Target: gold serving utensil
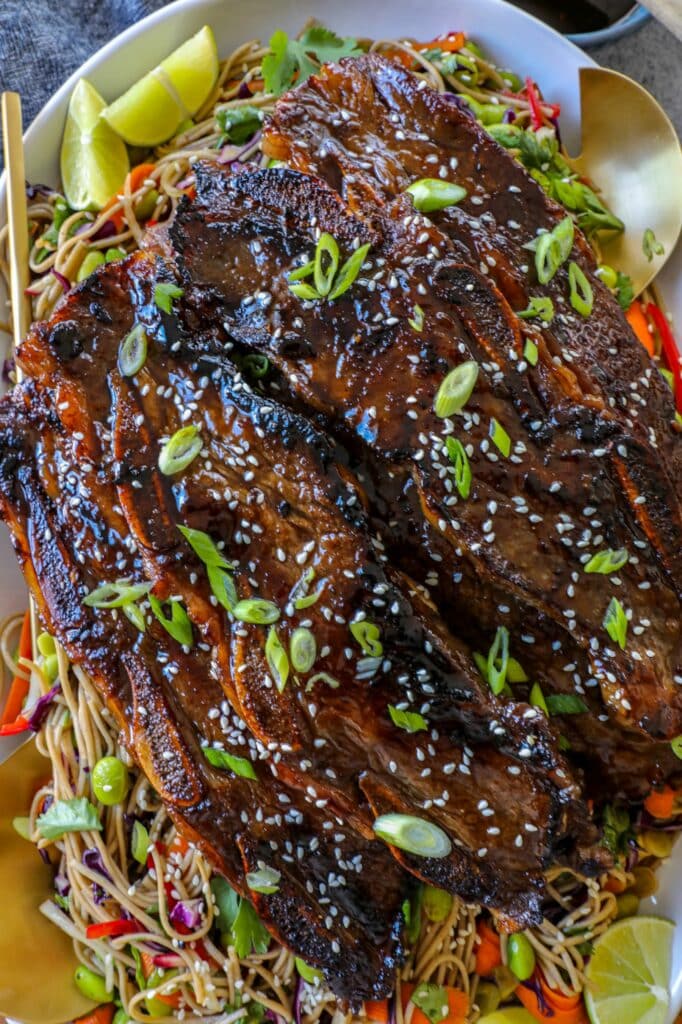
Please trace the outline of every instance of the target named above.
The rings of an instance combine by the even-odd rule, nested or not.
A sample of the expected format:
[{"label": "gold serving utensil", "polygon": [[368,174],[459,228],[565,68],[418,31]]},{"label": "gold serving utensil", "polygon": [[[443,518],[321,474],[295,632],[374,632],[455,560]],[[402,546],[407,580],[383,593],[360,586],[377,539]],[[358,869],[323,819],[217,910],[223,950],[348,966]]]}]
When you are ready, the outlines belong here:
[{"label": "gold serving utensil", "polygon": [[[621,73],[603,68],[581,68],[580,76],[582,153],[573,161],[579,172],[596,183],[606,203],[625,224],[625,233],[601,234],[599,241],[603,262],[628,274],[632,279],[635,295],[639,294],[652,280],[672,253],[682,229],[682,150],[675,129],[664,111],[645,88]],[[665,251],[649,262],[643,250],[643,236],[650,228]]]},{"label": "gold serving utensil", "polygon": [[[0,1015],[27,1024],[62,1024],[83,1014],[94,1005],[82,996],[72,980],[77,962],[70,938],[63,933],[40,912],[39,907],[53,892],[52,869],[42,862],[37,852],[13,827],[13,818],[25,815],[35,792],[50,775],[50,766],[32,739],[26,742],[0,765],[0,945]],[[13,335],[16,346],[29,328],[31,317],[30,304],[25,294],[29,276],[28,259],[29,249],[20,97],[16,93],[4,92],[1,105],[7,188],[7,210]]]}]

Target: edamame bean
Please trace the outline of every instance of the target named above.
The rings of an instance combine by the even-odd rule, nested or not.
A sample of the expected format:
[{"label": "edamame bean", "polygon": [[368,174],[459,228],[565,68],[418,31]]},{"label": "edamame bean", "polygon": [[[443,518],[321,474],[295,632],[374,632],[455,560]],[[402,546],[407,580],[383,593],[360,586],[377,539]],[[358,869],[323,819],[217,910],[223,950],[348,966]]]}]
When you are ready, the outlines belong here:
[{"label": "edamame bean", "polygon": [[100,265],[104,263],[105,259],[103,253],[98,250],[90,250],[85,256],[81,265],[77,273],[77,281],[80,282],[84,280]]},{"label": "edamame bean", "polygon": [[76,985],[82,994],[87,998],[98,1004],[108,1002],[111,998],[113,992],[106,988],[105,980],[103,977],[84,965],[79,965],[74,974],[74,980]]},{"label": "edamame bean", "polygon": [[536,958],[532,945],[524,933],[518,933],[509,936],[507,947],[507,964],[512,973],[521,981],[527,980],[532,974],[535,968]]},{"label": "edamame bean", "polygon": [[124,800],[129,790],[130,782],[128,770],[121,760],[112,756],[107,756],[99,760],[95,765],[92,771],[92,788],[97,799],[105,805],[110,806],[120,803]]}]

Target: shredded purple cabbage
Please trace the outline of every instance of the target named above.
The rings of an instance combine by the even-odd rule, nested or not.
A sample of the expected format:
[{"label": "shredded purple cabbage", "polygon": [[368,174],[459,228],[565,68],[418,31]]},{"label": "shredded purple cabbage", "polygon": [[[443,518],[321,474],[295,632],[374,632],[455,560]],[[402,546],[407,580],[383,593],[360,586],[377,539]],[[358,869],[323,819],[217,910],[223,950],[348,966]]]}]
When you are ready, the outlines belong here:
[{"label": "shredded purple cabbage", "polygon": [[10,357],[3,360],[1,375],[2,380],[6,383],[10,381],[10,376],[15,370],[16,365],[14,357]]},{"label": "shredded purple cabbage", "polygon": [[87,849],[83,852],[82,859],[83,864],[91,870],[100,874],[108,880],[112,881],[111,877],[104,864],[100,851],[95,847]]},{"label": "shredded purple cabbage", "polygon": [[528,979],[521,983],[524,987],[532,991],[535,995],[537,999],[539,1009],[544,1017],[550,1018],[555,1016],[555,1010],[551,1008],[546,999],[538,978],[536,972]]},{"label": "shredded purple cabbage", "polygon": [[201,900],[193,900],[191,901],[179,901],[172,909],[169,916],[170,921],[174,926],[182,925],[193,931],[200,926],[202,919],[202,915],[201,910],[203,905]]},{"label": "shredded purple cabbage", "polygon": [[[113,220],[107,219],[90,238],[89,241],[93,242],[105,239],[113,236],[117,234],[116,226]],[[91,221],[86,221],[75,230],[76,235],[80,234],[88,230],[92,225]]]},{"label": "shredded purple cabbage", "polygon": [[54,877],[54,887],[57,894],[64,898],[69,895],[71,888],[70,882],[66,876],[59,873]]},{"label": "shredded purple cabbage", "polygon": [[249,89],[247,83],[243,82],[241,84],[237,95],[239,99],[243,99],[250,98],[252,94]]},{"label": "shredded purple cabbage", "polygon": [[302,996],[304,988],[301,976],[297,974],[296,979],[296,983],[294,993],[293,1005],[295,1024],[302,1024],[303,1015],[302,1010]]},{"label": "shredded purple cabbage", "polygon": [[26,197],[29,199],[33,199],[40,195],[48,197],[55,194],[55,190],[49,186],[42,184],[33,184],[26,182]]},{"label": "shredded purple cabbage", "polygon": [[507,124],[514,123],[516,116],[516,114],[513,108],[508,107],[505,111],[503,117],[503,123]]},{"label": "shredded purple cabbage", "polygon": [[49,691],[41,696],[35,704],[28,720],[29,727],[34,733],[39,731],[49,711],[54,698],[61,690],[61,684],[57,681]]},{"label": "shredded purple cabbage", "polygon": [[50,272],[61,285],[65,293],[68,293],[71,289],[71,285],[67,278],[61,273],[53,269]]}]

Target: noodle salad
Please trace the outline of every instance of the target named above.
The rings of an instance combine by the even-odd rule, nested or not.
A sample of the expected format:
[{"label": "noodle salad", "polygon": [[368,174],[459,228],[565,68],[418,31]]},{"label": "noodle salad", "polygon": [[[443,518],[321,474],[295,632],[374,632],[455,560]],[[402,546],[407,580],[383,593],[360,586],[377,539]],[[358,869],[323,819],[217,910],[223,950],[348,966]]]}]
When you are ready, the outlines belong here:
[{"label": "noodle salad", "polygon": [[[606,807],[603,838],[614,857],[614,867],[597,879],[585,878],[561,866],[548,869],[543,923],[518,934],[505,922],[440,890],[423,885],[404,907],[409,954],[397,973],[394,997],[352,1011],[337,1002],[319,973],[273,941],[250,905],[216,875],[199,851],[179,834],[157,794],[130,758],[93,682],[46,633],[32,636],[29,613],[8,619],[0,634],[5,670],[11,682],[0,735],[33,731],[40,751],[51,761],[52,776],[14,826],[49,859],[55,871],[54,896],[40,909],[72,939],[80,964],[75,983],[101,1007],[83,1022],[174,1021],[249,1022],[377,1021],[381,1024],[465,1024],[507,1005],[523,1005],[534,1019],[576,1024],[587,1020],[583,997],[585,973],[596,940],[616,922],[636,913],[640,900],[656,892],[656,865],[671,852],[682,804],[670,787],[652,792],[641,807]],[[439,92],[455,92],[497,141],[513,153],[549,194],[565,206],[599,252],[599,232],[624,229],[591,183],[579,178],[561,144],[558,106],[544,99],[535,82],[495,66],[472,40],[457,31],[423,44],[412,40],[341,40],[319,27],[305,29],[307,67],[292,58],[299,50],[280,31],[267,46],[250,40],[221,61],[216,85],[192,120],[184,122],[171,140],[149,151],[132,150],[132,171],[100,211],[74,210],[61,192],[39,185],[29,187],[31,297],[34,320],[47,318],[62,295],[101,264],[137,250],[147,228],[170,219],[183,196],[193,193],[193,163],[200,158],[226,164],[272,165],[260,150],[260,125],[280,93],[333,55],[373,50],[400,62]],[[654,286],[635,302],[628,277],[617,269],[601,264],[600,275],[619,300],[639,340],[659,363],[681,406],[682,390],[674,339]],[[7,278],[7,228],[0,233],[0,269]],[[657,252],[653,235],[642,243]]]}]

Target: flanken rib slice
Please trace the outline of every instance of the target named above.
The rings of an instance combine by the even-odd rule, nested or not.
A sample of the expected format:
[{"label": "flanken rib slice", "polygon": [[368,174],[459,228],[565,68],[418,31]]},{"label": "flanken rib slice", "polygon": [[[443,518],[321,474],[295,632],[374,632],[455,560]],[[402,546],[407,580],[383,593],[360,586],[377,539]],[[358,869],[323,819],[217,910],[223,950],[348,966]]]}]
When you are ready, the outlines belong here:
[{"label": "flanken rib slice", "polygon": [[[76,662],[84,664],[111,703],[134,754],[182,828],[196,839],[233,883],[244,892],[244,872],[261,858],[283,872],[280,895],[259,899],[259,909],[276,936],[323,969],[337,994],[355,1000],[388,991],[400,946],[401,904],[410,880],[371,829],[376,813],[390,810],[425,817],[448,831],[453,853],[443,860],[399,856],[410,872],[528,923],[539,918],[543,868],[558,857],[592,868],[592,834],[574,782],[543,716],[525,704],[498,701],[481,681],[466,647],[453,638],[435,611],[399,572],[385,568],[368,539],[362,490],[336,461],[329,440],[307,420],[253,393],[210,336],[202,336],[192,310],[162,313],[152,300],[158,286],[171,280],[172,267],[152,255],[139,254],[97,273],[66,298],[50,321],[35,326],[19,353],[28,380],[0,405],[0,501],[46,623]],[[228,616],[212,594],[205,568],[177,529],[180,524],[203,531],[220,544],[240,600],[267,599],[280,611],[275,630],[285,652],[297,627],[312,631],[318,655],[309,670],[291,668],[286,687],[266,656],[268,629]],[[182,646],[168,636],[143,602],[147,628],[141,633],[120,613],[83,607],[82,599],[95,585],[121,578],[149,581],[159,601],[181,601],[192,623],[193,643]],[[160,473],[157,460],[164,440],[189,423],[201,432],[202,453],[174,477]],[[133,379],[118,370],[119,346],[135,323],[144,325],[149,340],[145,365]],[[201,749],[208,743],[253,761],[256,782],[213,770]],[[344,878],[336,903],[342,928],[324,912],[321,887],[335,856]],[[348,625],[362,616],[378,627],[382,650],[361,651]],[[410,734],[391,720],[389,705],[423,716],[425,728]],[[317,600],[297,608],[302,584]]]},{"label": "flanken rib slice", "polygon": [[[233,176],[207,165],[197,170],[197,199],[182,206],[170,231],[186,289],[186,302],[199,320],[223,326],[228,336],[271,357],[300,401],[375,461],[374,485],[390,498],[395,482],[401,492],[410,480],[422,518],[450,553],[444,566],[440,554],[433,571],[456,581],[461,572],[479,583],[481,602],[500,624],[515,623],[516,642],[534,643],[537,621],[582,649],[607,705],[626,727],[636,726],[656,738],[676,735],[682,728],[682,692],[673,679],[680,671],[679,601],[669,582],[668,567],[639,553],[648,550],[646,537],[607,455],[625,439],[619,419],[575,392],[569,401],[560,369],[544,358],[533,378],[522,363],[523,338],[507,302],[483,275],[452,261],[450,242],[404,199],[395,202],[388,216],[375,206],[355,217],[333,191],[315,179],[280,170]],[[319,232],[328,231],[346,254],[357,244],[369,242],[372,250],[356,284],[334,302],[303,301],[290,291],[287,275],[312,257]],[[471,358],[480,366],[475,389],[462,415],[443,420],[434,414],[433,403],[440,384],[453,366]],[[466,500],[457,494],[444,441],[451,435],[468,446],[474,483]],[[604,548],[627,549],[630,561],[616,576],[584,573],[584,562]],[[625,651],[612,641],[602,624],[612,598],[617,596],[631,620]],[[421,332],[409,325],[417,304],[424,310]],[[495,445],[496,423],[504,430],[501,451]],[[507,596],[502,609],[489,595],[501,592]]]}]

